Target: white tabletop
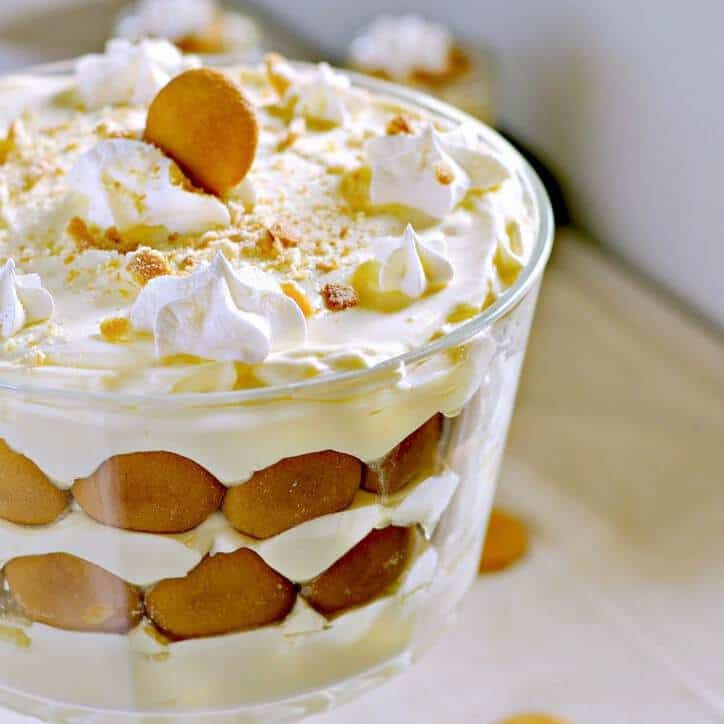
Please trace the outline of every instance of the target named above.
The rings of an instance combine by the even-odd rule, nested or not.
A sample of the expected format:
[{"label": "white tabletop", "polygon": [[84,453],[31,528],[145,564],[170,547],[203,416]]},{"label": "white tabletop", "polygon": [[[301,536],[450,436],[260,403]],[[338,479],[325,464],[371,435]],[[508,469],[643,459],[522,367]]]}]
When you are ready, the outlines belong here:
[{"label": "white tabletop", "polygon": [[[543,292],[501,482],[498,501],[527,520],[532,536],[530,556],[511,570],[479,579],[465,600],[457,624],[416,668],[358,701],[313,719],[314,724],[448,724],[491,724],[512,713],[534,710],[566,717],[575,724],[704,724],[724,721],[724,344],[567,231],[560,236]],[[29,720],[6,714],[2,723],[15,724]]]}]

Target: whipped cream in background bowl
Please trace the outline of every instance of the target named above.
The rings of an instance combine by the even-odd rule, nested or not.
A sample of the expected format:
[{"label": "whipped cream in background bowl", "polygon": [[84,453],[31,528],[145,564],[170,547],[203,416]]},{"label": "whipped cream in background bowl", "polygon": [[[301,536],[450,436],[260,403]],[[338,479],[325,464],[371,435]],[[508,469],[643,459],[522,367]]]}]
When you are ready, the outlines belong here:
[{"label": "whipped cream in background bowl", "polygon": [[[414,528],[415,547],[399,581],[376,599],[332,617],[322,616],[300,594],[285,620],[252,630],[177,642],[155,636],[145,618],[127,634],[79,633],[28,621],[13,603],[6,581],[0,600],[0,703],[51,720],[96,716],[110,722],[197,715],[224,722],[240,716],[259,722],[302,716],[346,700],[405,668],[437,639],[475,573],[540,280],[550,249],[553,224],[544,191],[526,163],[495,133],[437,101],[377,80],[351,75],[349,87],[321,68],[292,66],[305,79],[277,99],[259,70],[232,71],[262,110],[259,152],[244,186],[220,198],[186,187],[168,160],[141,140],[144,100],[124,98],[73,110],[70,133],[52,171],[63,183],[35,182],[44,199],[29,215],[14,213],[21,154],[52,155],[53,140],[42,129],[63,126],[67,111],[54,100],[76,86],[72,69],[0,81],[0,96],[28,91],[24,127],[30,138],[8,152],[8,205],[0,229],[8,335],[0,339],[0,439],[31,461],[62,492],[115,456],[161,450],[185,457],[208,471],[230,492],[283,459],[332,449],[372,466],[439,412],[445,417],[435,469],[391,496],[360,489],[349,507],[302,523],[262,541],[242,535],[217,510],[192,531],[172,535],[122,530],[92,519],[74,500],[58,520],[39,527],[0,521],[1,563],[11,556],[69,552],[144,590],[160,580],[183,577],[206,557],[248,548],[303,590],[306,582],[354,548],[369,532],[395,525]],[[314,231],[336,238],[334,256],[320,252],[311,271],[304,261]],[[73,248],[57,264],[52,254],[27,252],[51,233]],[[375,179],[378,164],[371,142],[402,161]],[[411,132],[395,142],[384,128],[400,114],[410,120]],[[415,177],[391,178],[423,158],[432,164]],[[307,108],[329,110],[323,125],[303,124]],[[324,207],[336,196],[344,197],[344,219]],[[269,243],[270,260],[240,249]],[[178,229],[168,228],[182,208],[195,208]],[[287,105],[288,121],[262,108]],[[283,200],[274,194],[280,178],[290,179]],[[400,195],[399,183],[407,181],[418,193]]]},{"label": "whipped cream in background bowl", "polygon": [[458,39],[450,28],[416,14],[411,13],[403,15],[382,15],[376,18],[351,41],[346,63],[354,70],[415,88],[435,96],[490,124],[495,120],[497,94],[493,60],[487,52]]},{"label": "whipped cream in background bowl", "polygon": [[237,12],[226,10],[215,0],[138,0],[130,4],[119,16],[116,25],[116,36],[134,41],[146,38],[165,38],[186,52],[210,54],[232,53],[248,57],[259,48],[260,30],[252,18]]}]

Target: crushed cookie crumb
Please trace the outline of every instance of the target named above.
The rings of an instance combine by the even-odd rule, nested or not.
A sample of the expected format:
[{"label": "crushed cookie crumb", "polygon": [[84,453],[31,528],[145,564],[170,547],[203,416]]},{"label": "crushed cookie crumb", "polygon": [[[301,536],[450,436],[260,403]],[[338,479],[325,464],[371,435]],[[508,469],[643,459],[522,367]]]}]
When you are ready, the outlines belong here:
[{"label": "crushed cookie crumb", "polygon": [[398,114],[391,119],[387,125],[386,130],[387,135],[392,135],[413,134],[413,128],[409,120],[405,116]]},{"label": "crushed cookie crumb", "polygon": [[329,259],[325,259],[317,261],[315,265],[316,269],[319,271],[326,273],[333,271],[339,268],[339,264],[337,260],[333,258]]},{"label": "crushed cookie crumb", "polygon": [[268,53],[264,59],[264,63],[266,74],[270,84],[280,97],[284,95],[291,85],[293,77],[293,71],[283,56],[277,53]]},{"label": "crushed cookie crumb", "polygon": [[256,253],[263,259],[273,259],[277,258],[281,255],[282,251],[281,245],[267,229],[257,237],[255,244]]},{"label": "crushed cookie crumb", "polygon": [[272,238],[273,242],[278,242],[283,248],[291,248],[299,246],[299,240],[295,233],[283,222],[277,222],[267,229]]},{"label": "crushed cookie crumb", "polygon": [[281,283],[281,288],[285,295],[292,299],[299,307],[306,318],[311,318],[314,314],[314,307],[300,286],[295,281],[286,281]]},{"label": "crushed cookie crumb", "polygon": [[103,320],[100,324],[100,331],[102,338],[106,341],[113,343],[118,343],[127,341],[129,337],[131,329],[130,321],[124,317],[116,317]]},{"label": "crushed cookie crumb", "polygon": [[129,272],[139,284],[143,286],[152,279],[156,277],[170,274],[171,270],[163,254],[153,249],[140,249],[129,262],[127,268]]},{"label": "crushed cookie crumb", "polygon": [[179,263],[179,268],[182,270],[187,270],[193,268],[196,264],[196,260],[192,256],[188,255],[182,259]]},{"label": "crushed cookie crumb", "polygon": [[359,298],[354,288],[346,284],[334,283],[328,283],[323,288],[321,293],[325,303],[326,307],[332,311],[342,311],[355,306],[359,304]]},{"label": "crushed cookie crumb", "polygon": [[103,122],[96,127],[95,132],[98,136],[104,139],[115,139],[140,140],[141,137],[139,132],[129,130],[125,130],[114,124],[109,122]]},{"label": "crushed cookie crumb", "polygon": [[120,253],[126,253],[137,249],[139,245],[138,241],[126,237],[115,227],[110,227],[102,233],[95,228],[91,229],[81,217],[74,216],[69,222],[66,231],[76,243],[79,250],[83,251],[91,248],[108,251],[116,251]]},{"label": "crushed cookie crumb", "polygon": [[306,120],[303,118],[295,118],[290,124],[289,128],[285,134],[276,145],[276,151],[281,153],[287,150],[293,146],[299,138],[300,138],[305,134],[307,129],[306,124]]},{"label": "crushed cookie crumb", "polygon": [[66,230],[69,235],[74,239],[80,249],[92,248],[95,238],[88,228],[84,220],[77,216],[76,216],[71,219]]},{"label": "crushed cookie crumb", "polygon": [[442,160],[435,165],[435,174],[438,182],[443,185],[449,185],[453,182],[455,177],[454,170]]}]

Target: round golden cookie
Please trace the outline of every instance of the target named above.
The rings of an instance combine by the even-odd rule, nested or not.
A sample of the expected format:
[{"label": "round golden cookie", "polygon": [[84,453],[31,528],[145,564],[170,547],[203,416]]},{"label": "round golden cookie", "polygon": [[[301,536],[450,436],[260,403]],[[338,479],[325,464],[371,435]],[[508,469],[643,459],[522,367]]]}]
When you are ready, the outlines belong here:
[{"label": "round golden cookie", "polygon": [[70,492],[61,490],[51,483],[45,475],[31,460],[9,448],[5,442],[0,439],[0,518],[17,524],[28,525],[42,525],[52,523],[64,512],[70,501]]},{"label": "round golden cookie", "polygon": [[292,583],[269,567],[260,556],[248,549],[241,549],[233,553],[216,555],[206,558],[184,578],[168,579],[153,586],[146,594],[145,603],[147,614],[161,632],[175,640],[213,636],[257,628],[283,620],[293,608],[296,598],[296,588]]},{"label": "round golden cookie", "polygon": [[6,564],[4,571],[12,595],[23,611],[31,620],[61,629],[86,632],[125,633],[136,625],[141,619],[143,610],[140,591],[99,566],[65,553],[17,557]]},{"label": "round golden cookie", "polygon": [[386,528],[373,531],[339,560],[317,577],[302,587],[301,594],[314,609],[325,615],[331,615],[365,603],[384,593],[398,578],[404,570],[410,555],[413,529],[391,526]]},{"label": "round golden cookie", "polygon": [[421,475],[434,470],[438,456],[438,447],[442,432],[443,417],[438,413],[401,442],[389,453],[378,461],[368,464],[364,477],[363,486],[366,490],[376,493],[386,495],[395,493]]},{"label": "round golden cookie", "polygon": [[256,152],[258,140],[258,125],[253,108],[240,87],[224,73],[208,68],[188,70],[170,81],[157,95],[149,108],[144,139],[157,146],[176,161],[194,184],[214,194],[221,195],[241,182],[251,168]]},{"label": "round golden cookie", "polygon": [[240,532],[261,539],[270,537],[311,519],[346,509],[352,502],[360,484],[362,473],[362,464],[355,457],[331,451],[324,451],[285,459],[253,475],[249,481],[228,490],[222,508],[229,522]]},{"label": "round golden cookie", "polygon": [[106,461],[90,476],[76,481],[72,489],[75,499],[87,514],[106,525],[140,532],[163,533],[179,533],[194,529],[222,504],[225,489],[209,472],[191,460],[169,452],[144,452],[117,456]]},{"label": "round golden cookie", "polygon": [[494,572],[504,569],[516,562],[526,553],[528,545],[528,538],[526,528],[522,522],[510,514],[500,509],[494,509],[491,514],[479,568],[482,573]]}]

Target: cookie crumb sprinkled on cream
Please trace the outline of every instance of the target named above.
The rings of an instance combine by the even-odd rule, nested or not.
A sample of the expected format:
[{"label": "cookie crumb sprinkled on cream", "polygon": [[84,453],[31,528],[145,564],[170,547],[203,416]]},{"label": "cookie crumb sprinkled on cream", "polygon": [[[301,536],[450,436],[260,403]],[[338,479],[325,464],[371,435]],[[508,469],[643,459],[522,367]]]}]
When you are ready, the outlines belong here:
[{"label": "cookie crumb sprinkled on cream", "polygon": [[356,306],[359,302],[359,298],[356,291],[349,285],[337,283],[327,283],[322,290],[322,294],[326,307],[332,311],[342,311]]},{"label": "cookie crumb sprinkled on cream", "polygon": [[150,249],[143,249],[133,256],[128,265],[128,270],[137,282],[143,286],[152,279],[156,277],[170,274],[170,269],[165,257],[160,252]]}]

